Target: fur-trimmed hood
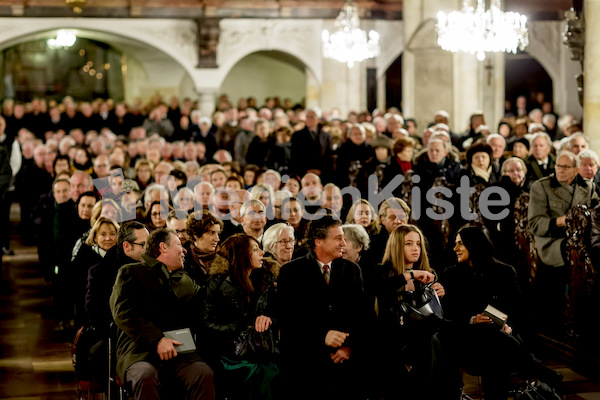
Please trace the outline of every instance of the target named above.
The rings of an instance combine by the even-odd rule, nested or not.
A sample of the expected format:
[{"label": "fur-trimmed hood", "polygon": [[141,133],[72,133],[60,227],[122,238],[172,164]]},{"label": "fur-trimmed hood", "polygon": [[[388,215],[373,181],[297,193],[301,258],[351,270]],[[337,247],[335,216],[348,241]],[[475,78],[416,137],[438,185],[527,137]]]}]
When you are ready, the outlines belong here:
[{"label": "fur-trimmed hood", "polygon": [[[225,258],[219,254],[217,254],[214,259],[209,269],[209,275],[228,274],[230,265],[229,261]],[[263,257],[263,268],[267,269],[273,276],[278,277],[281,265],[278,261],[271,257]]]}]

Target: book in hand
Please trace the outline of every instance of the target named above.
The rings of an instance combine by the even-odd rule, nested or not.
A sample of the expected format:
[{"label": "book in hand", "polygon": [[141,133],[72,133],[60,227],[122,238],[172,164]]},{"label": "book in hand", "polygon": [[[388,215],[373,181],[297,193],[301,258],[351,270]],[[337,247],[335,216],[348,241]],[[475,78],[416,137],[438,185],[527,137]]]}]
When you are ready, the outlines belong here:
[{"label": "book in hand", "polygon": [[504,313],[490,305],[488,305],[485,309],[483,313],[484,315],[488,317],[496,324],[501,328],[506,324],[506,321],[508,317],[508,315]]},{"label": "book in hand", "polygon": [[192,352],[196,350],[196,348],[191,332],[189,328],[183,328],[181,329],[163,332],[164,336],[170,339],[175,340],[182,343],[181,345],[176,345],[175,350],[179,353],[185,353]]}]

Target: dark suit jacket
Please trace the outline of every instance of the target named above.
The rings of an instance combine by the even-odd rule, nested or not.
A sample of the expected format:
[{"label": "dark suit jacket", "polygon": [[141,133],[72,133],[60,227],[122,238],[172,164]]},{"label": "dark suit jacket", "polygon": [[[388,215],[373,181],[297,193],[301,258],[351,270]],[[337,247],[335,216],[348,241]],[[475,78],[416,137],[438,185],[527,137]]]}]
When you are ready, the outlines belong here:
[{"label": "dark suit jacket", "polygon": [[351,361],[355,357],[357,345],[360,341],[364,310],[362,273],[357,264],[340,258],[331,262],[331,276],[329,286],[325,281],[313,251],[305,256],[294,260],[283,266],[278,279],[279,309],[279,318],[281,333],[281,366],[287,380],[286,389],[312,391],[316,388],[301,388],[306,382],[306,373],[311,375],[311,385],[328,388],[327,382],[319,382],[319,378],[336,366],[331,360],[329,355],[336,350],[325,345],[325,338],[329,330],[336,330],[350,333],[344,345],[352,348]]},{"label": "dark suit jacket", "polygon": [[332,140],[330,135],[322,130],[322,126],[320,124],[317,129],[317,134],[314,140],[308,128],[306,127],[299,131],[294,133],[291,140],[292,145],[291,152],[291,158],[292,172],[302,177],[309,169],[317,169],[321,171],[323,176],[327,176],[331,174],[332,156]]},{"label": "dark suit jacket", "polygon": [[556,158],[557,157],[550,153],[548,164],[546,170],[543,170],[533,155],[529,156],[525,161],[527,168],[527,179],[531,186],[535,181],[536,181],[544,177],[549,176],[555,172]]}]

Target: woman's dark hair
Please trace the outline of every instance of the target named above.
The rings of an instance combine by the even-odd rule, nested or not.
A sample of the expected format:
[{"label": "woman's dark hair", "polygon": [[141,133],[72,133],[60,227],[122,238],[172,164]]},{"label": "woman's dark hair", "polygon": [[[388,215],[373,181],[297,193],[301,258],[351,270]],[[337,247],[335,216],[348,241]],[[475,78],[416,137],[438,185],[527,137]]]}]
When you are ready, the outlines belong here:
[{"label": "woman's dark hair", "polygon": [[56,164],[61,160],[66,160],[69,166],[71,165],[71,161],[68,155],[64,155],[61,154],[57,155],[53,162],[53,169],[55,172],[56,168]]},{"label": "woman's dark hair", "polygon": [[230,266],[229,271],[231,278],[238,282],[247,294],[252,293],[254,290],[250,277],[249,271],[252,270],[251,259],[252,245],[256,243],[258,246],[258,241],[249,235],[243,234],[235,234],[224,241],[220,246],[218,252],[221,256],[228,260]]},{"label": "woman's dark hair", "polygon": [[474,265],[481,265],[489,262],[494,258],[495,252],[493,244],[483,230],[479,227],[468,226],[460,229],[458,233],[461,237],[462,242],[469,252],[469,257],[473,264]]},{"label": "woman's dark hair", "polygon": [[170,173],[170,175],[177,179],[181,180],[182,182],[180,186],[185,186],[187,183],[187,176],[183,171],[179,170],[172,170]]},{"label": "woman's dark hair", "polygon": [[78,206],[80,202],[83,197],[91,197],[95,198],[96,201],[98,201],[98,196],[96,192],[94,191],[87,191],[80,194],[76,201],[76,205]]},{"label": "woman's dark hair", "polygon": [[189,214],[187,218],[186,225],[186,232],[192,242],[197,238],[199,238],[206,232],[215,225],[219,225],[222,231],[224,226],[222,221],[214,214],[210,210],[203,209],[203,210],[194,212]]}]

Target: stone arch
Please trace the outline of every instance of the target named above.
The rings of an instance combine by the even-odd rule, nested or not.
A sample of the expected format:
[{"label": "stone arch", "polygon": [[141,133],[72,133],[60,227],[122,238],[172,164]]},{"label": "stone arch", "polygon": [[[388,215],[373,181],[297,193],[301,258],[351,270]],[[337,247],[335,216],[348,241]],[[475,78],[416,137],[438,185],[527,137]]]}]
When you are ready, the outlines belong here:
[{"label": "stone arch", "polygon": [[200,82],[196,82],[195,67],[197,63],[196,42],[196,26],[192,21],[174,20],[117,19],[75,18],[21,18],[17,19],[3,18],[0,21],[2,25],[0,32],[0,50],[9,47],[24,40],[40,38],[60,29],[71,29],[76,30],[78,35],[103,42],[150,48],[164,55],[173,60],[190,76],[196,86],[200,86]]},{"label": "stone arch", "polygon": [[219,69],[215,84],[219,88],[226,77],[234,66],[241,60],[251,54],[262,51],[276,50],[290,55],[302,62],[320,85],[323,80],[321,47],[314,43],[320,43],[323,23],[317,20],[222,20],[220,26],[221,32],[217,54],[217,62]]},{"label": "stone arch", "polygon": [[297,102],[301,101],[306,98],[307,84],[307,75],[311,72],[303,61],[288,53],[276,50],[254,52],[242,58],[229,70],[220,87],[220,92],[230,94],[238,93],[236,95],[246,97],[251,96],[256,97],[259,102],[264,98],[276,95],[282,98],[288,97]]}]

